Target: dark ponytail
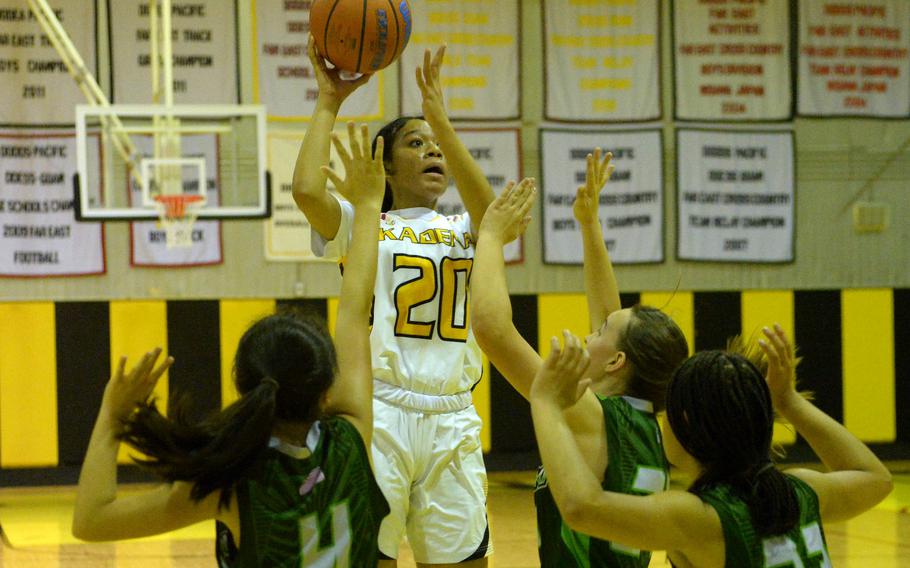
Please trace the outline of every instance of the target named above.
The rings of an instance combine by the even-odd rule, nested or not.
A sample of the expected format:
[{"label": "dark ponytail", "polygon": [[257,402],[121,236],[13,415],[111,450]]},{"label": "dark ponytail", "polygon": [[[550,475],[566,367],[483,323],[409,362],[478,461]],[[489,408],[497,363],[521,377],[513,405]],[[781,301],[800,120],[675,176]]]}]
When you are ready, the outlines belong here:
[{"label": "dark ponytail", "polygon": [[690,358],[675,372],[667,393],[667,416],[674,434],[684,449],[702,465],[704,470],[688,490],[698,494],[720,484],[727,485],[747,505],[758,534],[763,537],[782,534],[795,527],[799,519],[799,507],[794,489],[783,474],[773,466],[770,456],[773,427],[773,409],[769,391],[763,377],[756,367],[742,356],[720,351],[704,351]]},{"label": "dark ponytail", "polygon": [[273,381],[262,381],[260,385],[223,410],[197,423],[188,418],[188,398],[177,399],[172,406],[172,416],[167,418],[160,414],[153,400],[140,404],[137,410],[125,424],[121,440],[148,457],[134,459],[139,465],[168,481],[192,481],[191,498],[199,502],[214,491],[220,491],[219,506],[224,508],[229,504],[233,484],[267,445],[274,421],[278,385]]},{"label": "dark ponytail", "polygon": [[229,504],[233,485],[266,447],[276,420],[308,424],[319,418],[321,398],[332,384],[337,367],[333,343],[324,326],[314,320],[287,314],[268,316],[253,324],[240,340],[235,359],[235,382],[241,397],[228,407],[199,422],[190,419],[188,399],[175,398],[170,417],[163,417],[152,401],[142,403],[124,424],[120,439],[148,457],[136,460],[139,465],[170,481],[186,481],[194,483],[190,496],[197,502],[215,491],[220,491],[219,506]]}]

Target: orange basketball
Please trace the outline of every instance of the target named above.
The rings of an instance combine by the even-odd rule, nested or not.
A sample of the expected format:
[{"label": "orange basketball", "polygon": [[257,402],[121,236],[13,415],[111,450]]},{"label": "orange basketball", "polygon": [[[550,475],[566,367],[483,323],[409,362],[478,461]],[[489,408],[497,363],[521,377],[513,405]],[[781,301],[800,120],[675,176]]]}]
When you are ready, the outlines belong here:
[{"label": "orange basketball", "polygon": [[349,72],[372,73],[384,68],[393,62],[403,51],[410,37],[412,25],[410,6],[407,0],[314,0],[310,10],[310,29],[315,39],[317,51],[336,67]]}]

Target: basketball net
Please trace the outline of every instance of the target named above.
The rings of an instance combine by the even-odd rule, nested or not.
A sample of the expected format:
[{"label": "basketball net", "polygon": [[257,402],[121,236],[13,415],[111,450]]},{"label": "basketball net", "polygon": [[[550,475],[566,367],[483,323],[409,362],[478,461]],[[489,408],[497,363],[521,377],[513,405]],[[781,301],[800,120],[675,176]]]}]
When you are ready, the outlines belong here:
[{"label": "basketball net", "polygon": [[160,224],[165,230],[167,248],[184,248],[192,246],[193,242],[192,238],[193,226],[198,215],[199,210],[204,204],[204,197],[198,194],[179,194],[167,195],[159,194],[154,197],[155,203],[159,218]]}]

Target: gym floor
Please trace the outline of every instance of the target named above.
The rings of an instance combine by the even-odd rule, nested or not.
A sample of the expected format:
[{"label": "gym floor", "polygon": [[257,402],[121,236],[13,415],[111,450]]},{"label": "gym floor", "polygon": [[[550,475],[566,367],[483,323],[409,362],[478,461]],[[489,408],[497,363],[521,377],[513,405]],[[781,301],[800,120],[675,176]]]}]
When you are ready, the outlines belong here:
[{"label": "gym floor", "polygon": [[[114,543],[94,544],[82,543],[74,539],[69,532],[74,496],[74,487],[57,488],[0,489],[0,526],[4,534],[0,548],[0,567],[5,568],[198,568],[213,568],[213,524],[204,523],[158,537]],[[889,464],[895,472],[895,489],[887,500],[874,509],[849,522],[826,525],[825,530],[833,566],[840,568],[896,568],[910,566],[910,463]],[[495,549],[491,564],[496,568],[529,568],[538,566],[532,494],[534,472],[490,473],[490,518]],[[399,564],[402,568],[414,565],[410,552],[404,548]],[[669,566],[662,553],[655,553],[650,566]]]}]

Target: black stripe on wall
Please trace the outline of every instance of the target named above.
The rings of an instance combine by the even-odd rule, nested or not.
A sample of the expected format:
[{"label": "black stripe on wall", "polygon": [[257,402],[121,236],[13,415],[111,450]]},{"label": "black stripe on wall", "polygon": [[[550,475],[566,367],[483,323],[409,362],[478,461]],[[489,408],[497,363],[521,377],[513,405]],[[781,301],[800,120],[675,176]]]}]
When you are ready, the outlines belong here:
[{"label": "black stripe on wall", "polygon": [[324,325],[327,321],[328,313],[328,303],[327,299],[321,298],[307,298],[303,299],[282,299],[276,300],[276,313],[291,312],[308,317],[314,317],[320,320]]},{"label": "black stripe on wall", "polygon": [[167,301],[167,325],[168,353],[176,360],[169,371],[169,384],[170,402],[178,398],[188,397],[191,404],[189,418],[197,420],[221,407],[220,310],[218,300]]},{"label": "black stripe on wall", "polygon": [[726,348],[729,338],[742,333],[741,300],[741,292],[695,292],[693,296],[695,345],[695,351]]},{"label": "black stripe on wall", "polygon": [[640,303],[640,293],[625,292],[620,294],[620,303],[623,308],[628,308]]},{"label": "black stripe on wall", "polygon": [[897,441],[906,443],[910,443],[910,289],[895,289],[893,293],[894,311],[894,337],[895,371],[896,435]]},{"label": "black stripe on wall", "polygon": [[797,373],[799,390],[808,390],[813,392],[815,405],[837,421],[843,423],[843,374],[842,369],[841,294],[839,290],[828,291],[794,291],[794,330],[797,353],[802,359],[798,367]]},{"label": "black stripe on wall", "polygon": [[[491,365],[490,389],[491,409],[491,452],[496,453],[512,453],[536,451],[536,444],[529,404],[508,382],[495,367]],[[521,335],[534,350],[538,351],[538,314],[537,295],[511,295],[514,324]]]},{"label": "black stripe on wall", "polygon": [[60,466],[80,465],[83,460],[97,414],[101,404],[103,392],[111,373],[109,302],[55,302],[57,378],[58,456]]}]

